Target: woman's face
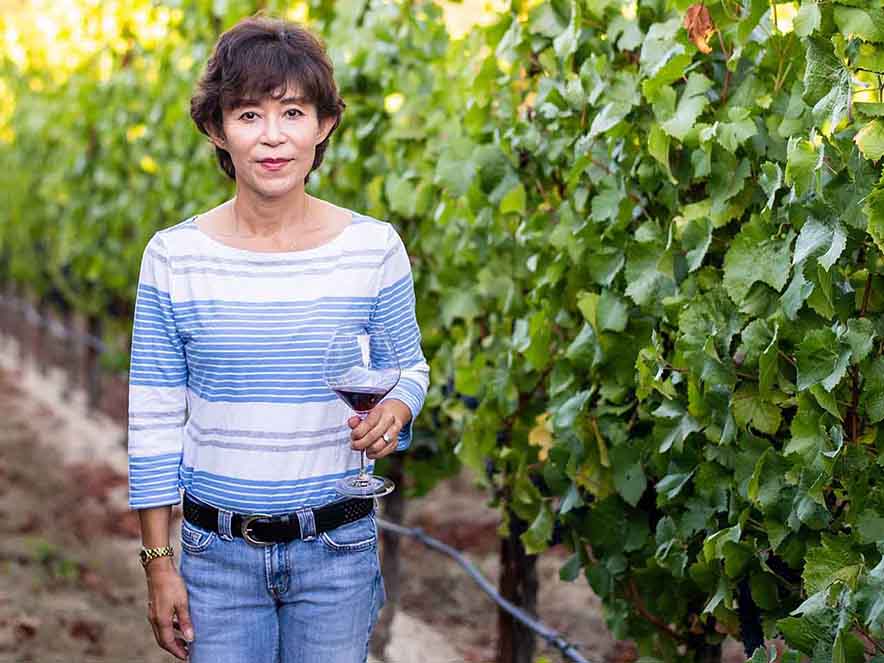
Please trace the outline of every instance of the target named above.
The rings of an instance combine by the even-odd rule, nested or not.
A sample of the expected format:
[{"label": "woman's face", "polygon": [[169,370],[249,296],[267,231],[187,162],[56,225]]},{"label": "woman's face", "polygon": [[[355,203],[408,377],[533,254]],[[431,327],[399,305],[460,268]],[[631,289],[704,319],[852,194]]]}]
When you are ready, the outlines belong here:
[{"label": "woman's face", "polygon": [[237,189],[245,186],[264,196],[277,197],[302,186],[314,160],[316,146],[324,140],[334,124],[334,118],[327,118],[322,124],[318,121],[314,105],[299,98],[298,91],[290,86],[279,100],[270,96],[256,100],[250,100],[236,108],[223,111],[224,137],[214,137],[213,142],[229,153],[236,171]]}]

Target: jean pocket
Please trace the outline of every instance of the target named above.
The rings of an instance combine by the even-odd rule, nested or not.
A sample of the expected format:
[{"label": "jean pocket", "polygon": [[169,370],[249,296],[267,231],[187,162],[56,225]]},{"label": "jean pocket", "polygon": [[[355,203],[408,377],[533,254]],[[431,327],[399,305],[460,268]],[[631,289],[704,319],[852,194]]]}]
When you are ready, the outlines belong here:
[{"label": "jean pocket", "polygon": [[377,542],[377,531],[374,517],[370,514],[358,520],[321,533],[318,538],[330,549],[338,552],[359,551],[369,550],[375,547]]},{"label": "jean pocket", "polygon": [[182,549],[191,554],[200,554],[205,552],[214,542],[217,538],[217,533],[200,528],[186,520],[182,520],[181,531],[181,545]]}]

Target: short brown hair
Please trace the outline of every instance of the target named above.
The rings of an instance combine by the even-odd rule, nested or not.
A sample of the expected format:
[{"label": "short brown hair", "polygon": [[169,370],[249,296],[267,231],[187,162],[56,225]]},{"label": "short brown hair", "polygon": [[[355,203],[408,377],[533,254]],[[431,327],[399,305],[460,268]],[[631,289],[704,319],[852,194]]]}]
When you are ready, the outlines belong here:
[{"label": "short brown hair", "polygon": [[[327,137],[316,148],[314,162],[304,181],[308,180],[309,174],[320,166],[330,138],[339,124],[346,105],[339,96],[333,73],[333,66],[321,41],[306,29],[292,22],[256,14],[241,21],[220,36],[197,84],[190,103],[191,117],[200,131],[208,137],[210,129],[215,135],[224,136],[222,114],[224,109],[235,108],[243,99],[261,99],[279,90],[282,95],[289,85],[297,87],[301,96],[315,107],[318,121],[334,116],[335,122]],[[235,169],[228,151],[215,146],[217,158],[223,171],[235,182]]]}]

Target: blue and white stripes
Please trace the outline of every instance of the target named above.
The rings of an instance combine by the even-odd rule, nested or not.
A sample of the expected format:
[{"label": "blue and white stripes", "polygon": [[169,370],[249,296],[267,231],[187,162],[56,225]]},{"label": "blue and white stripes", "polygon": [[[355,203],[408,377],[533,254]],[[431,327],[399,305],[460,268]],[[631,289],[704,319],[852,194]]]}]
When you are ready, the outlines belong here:
[{"label": "blue and white stripes", "polygon": [[[399,385],[386,397],[403,400],[416,417],[422,407],[427,388],[429,370],[420,347],[420,334],[414,312],[414,291],[409,260],[401,239],[391,225],[354,213],[350,227],[326,245],[300,252],[262,253],[225,246],[207,235],[190,219],[153,235],[144,252],[137,293],[130,370],[129,456],[130,508],[143,508],[178,503],[182,487],[208,503],[242,512],[281,513],[303,505],[317,505],[335,499],[334,480],[358,470],[360,456],[349,448],[348,409],[327,387],[322,378],[324,351],[336,328],[347,327],[371,329],[381,324],[390,332],[403,373]],[[401,431],[397,448],[403,450],[410,444],[411,427]]]}]

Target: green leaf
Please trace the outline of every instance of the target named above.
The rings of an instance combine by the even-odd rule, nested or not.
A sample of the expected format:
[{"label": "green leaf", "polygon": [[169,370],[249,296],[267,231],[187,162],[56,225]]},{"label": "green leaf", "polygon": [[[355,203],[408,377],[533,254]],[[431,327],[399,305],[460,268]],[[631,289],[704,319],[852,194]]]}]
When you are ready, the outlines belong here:
[{"label": "green leaf", "polygon": [[734,417],[738,425],[745,427],[751,426],[762,432],[773,435],[779,428],[782,420],[780,408],[776,405],[764,400],[752,386],[743,386],[733,396],[733,409]]},{"label": "green leaf", "polygon": [[711,221],[705,217],[690,220],[687,224],[682,235],[681,242],[685,252],[685,259],[689,272],[693,272],[699,269],[711,243],[713,230]]},{"label": "green leaf", "polygon": [[567,29],[561,33],[554,39],[553,46],[556,54],[560,60],[564,61],[576,52],[580,35],[580,27],[582,19],[581,3],[573,1],[571,3],[571,17]]},{"label": "green leaf", "polygon": [[642,87],[643,95],[649,99],[654,97],[659,90],[682,77],[685,69],[691,62],[692,56],[686,52],[685,46],[676,39],[681,29],[681,18],[676,16],[665,22],[652,24],[649,28],[642,45],[640,56],[641,71],[645,78]]},{"label": "green leaf", "polygon": [[586,267],[593,282],[605,287],[610,287],[614,279],[623,267],[625,263],[625,257],[622,250],[612,247],[598,247],[595,252],[586,257]]},{"label": "green leaf", "polygon": [[825,590],[835,582],[840,581],[852,587],[862,569],[862,557],[859,552],[854,549],[854,544],[850,538],[842,535],[838,536],[823,533],[820,545],[810,547],[805,556],[805,566],[802,576],[807,593],[812,594]]},{"label": "green leaf", "polygon": [[750,577],[750,591],[752,598],[757,605],[764,610],[773,610],[777,608],[778,604],[778,596],[776,577],[768,573],[755,572]]},{"label": "green leaf", "polygon": [[875,544],[884,540],[884,515],[872,509],[867,508],[857,517],[856,530],[862,543],[869,544]]},{"label": "green leaf", "polygon": [[798,410],[790,425],[791,438],[783,451],[783,455],[798,454],[809,463],[816,455],[826,447],[826,434],[821,420],[822,414],[812,401],[804,394],[798,398]]},{"label": "green leaf", "polygon": [[477,298],[472,292],[464,290],[450,292],[443,302],[441,312],[442,319],[446,326],[450,326],[455,319],[471,320],[480,314],[480,310]]},{"label": "green leaf", "polygon": [[840,343],[833,332],[829,329],[817,329],[810,332],[800,344],[796,353],[797,365],[797,386],[799,390],[804,390],[815,384],[820,383],[827,391],[831,391],[841,380],[846,372],[851,352],[849,346]]},{"label": "green leaf", "polygon": [[758,361],[762,353],[764,353],[771,343],[774,338],[775,332],[771,330],[767,322],[761,319],[751,320],[741,332],[741,343],[739,350],[744,354],[743,363],[751,365]]},{"label": "green leaf", "polygon": [[641,456],[638,450],[630,446],[617,446],[611,449],[611,460],[613,468],[614,485],[617,491],[624,500],[634,508],[647,488],[647,480],[641,462]]},{"label": "green leaf", "polygon": [[662,434],[663,439],[660,443],[659,453],[665,453],[673,447],[677,450],[681,449],[689,434],[701,431],[704,428],[690,415],[685,413],[676,423],[661,427]]},{"label": "green leaf", "polygon": [[694,474],[694,471],[687,473],[678,473],[666,475],[656,484],[655,489],[657,493],[665,496],[667,500],[672,500],[678,495]]},{"label": "green leaf", "polygon": [[880,252],[884,253],[884,187],[880,183],[869,194],[863,207],[863,210],[868,219],[868,233],[873,239]]},{"label": "green leaf", "polygon": [[837,400],[834,393],[825,390],[821,384],[815,384],[810,387],[809,391],[814,397],[819,405],[825,410],[834,416],[841,422],[843,417],[838,407]]},{"label": "green leaf", "polygon": [[565,355],[568,359],[578,364],[593,366],[597,364],[602,358],[602,350],[592,325],[585,322],[578,336],[572,342],[567,349]]},{"label": "green leaf", "polygon": [[669,154],[671,137],[663,131],[659,124],[653,123],[648,135],[648,150],[651,156],[663,166],[664,171],[672,184],[678,184],[670,169]]},{"label": "green leaf", "polygon": [[874,42],[884,42],[884,11],[879,7],[875,8],[863,9],[856,7],[845,7],[836,5],[834,13],[835,22],[840,32],[847,38],[856,36],[865,41]]},{"label": "green leaf", "polygon": [[865,380],[860,397],[860,404],[865,412],[870,424],[876,424],[884,420],[884,357],[877,357],[866,369],[863,374]]},{"label": "green leaf", "polygon": [[561,502],[559,509],[559,514],[566,514],[573,509],[582,506],[584,503],[579,490],[576,484],[572,482],[564,498]]},{"label": "green leaf", "polygon": [[505,214],[513,212],[521,215],[525,213],[526,205],[526,192],[524,187],[520,181],[502,198],[499,207],[500,214]]},{"label": "green leaf", "polygon": [[535,519],[527,531],[522,534],[521,539],[524,545],[527,554],[539,554],[548,548],[549,542],[552,538],[553,528],[555,518],[547,503],[543,502],[539,511]]},{"label": "green leaf", "polygon": [[807,299],[812,293],[814,289],[814,284],[806,280],[804,276],[804,264],[802,263],[795,266],[792,280],[780,299],[785,315],[790,320],[795,320],[799,311]]},{"label": "green leaf", "polygon": [[761,173],[758,180],[760,185],[767,197],[765,209],[772,209],[775,201],[775,194],[783,185],[783,173],[779,163],[765,161],[761,169]]},{"label": "green leaf", "polygon": [[850,95],[851,76],[848,70],[834,53],[831,41],[821,37],[813,36],[806,39],[806,63],[804,79],[804,100],[814,104],[812,110],[814,118],[820,121],[828,134],[847,113]]},{"label": "green leaf", "polygon": [[718,142],[727,150],[732,153],[736,152],[737,148],[750,137],[756,135],[757,129],[755,122],[751,117],[751,113],[750,109],[737,107],[733,107],[728,110],[728,117],[733,121],[720,123],[718,127],[717,136]]},{"label": "green leaf", "polygon": [[617,221],[619,214],[620,206],[625,197],[624,193],[616,188],[604,187],[593,197],[591,209],[591,218],[595,221],[599,222],[610,221]]},{"label": "green leaf", "polygon": [[582,555],[578,553],[575,553],[570,556],[563,566],[560,568],[559,575],[560,580],[567,582],[571,582],[577,579],[583,564]]},{"label": "green leaf", "polygon": [[821,19],[821,13],[817,4],[814,0],[809,1],[805,0],[801,5],[798,12],[793,21],[793,28],[796,35],[800,37],[807,37],[820,27]]},{"label": "green leaf", "polygon": [[784,637],[789,645],[808,655],[812,655],[818,642],[827,641],[832,642],[830,633],[837,620],[834,609],[796,617],[788,617],[777,621],[777,627]]},{"label": "green leaf", "polygon": [[801,229],[796,242],[793,258],[793,265],[803,262],[810,256],[824,248],[829,246],[831,242],[833,233],[831,228],[825,224],[812,217],[804,223]]},{"label": "green leaf", "polygon": [[828,271],[841,255],[846,247],[846,235],[842,226],[839,224],[833,228],[831,242],[827,251],[817,259],[818,264],[824,269]]},{"label": "green leaf", "polygon": [[769,397],[778,378],[779,360],[778,328],[775,328],[774,337],[759,358],[759,395],[763,398]]},{"label": "green leaf", "polygon": [[619,101],[613,101],[605,104],[595,116],[589,130],[588,137],[594,138],[614,127],[626,117],[632,108],[630,104]]},{"label": "green leaf", "polygon": [[858,363],[864,360],[870,353],[874,347],[875,329],[873,323],[867,318],[854,318],[847,321],[847,329],[844,335],[844,339],[851,348],[851,363]]},{"label": "green leaf", "polygon": [[789,276],[791,257],[790,245],[794,235],[791,231],[785,238],[779,239],[774,236],[773,228],[757,217],[743,226],[726,253],[724,263],[724,286],[734,303],[741,304],[753,283],[761,281],[779,291],[783,289]]},{"label": "green leaf", "polygon": [[816,149],[810,141],[793,136],[789,140],[787,146],[787,163],[785,173],[786,184],[794,187],[797,196],[803,196],[812,187],[814,174],[821,166],[821,155],[817,154]]},{"label": "green leaf", "polygon": [[671,136],[679,140],[683,140],[705,108],[708,103],[706,93],[713,85],[712,81],[702,74],[696,73],[691,73],[674,114],[671,118],[661,123],[662,129]]},{"label": "green leaf", "polygon": [[572,427],[577,417],[585,406],[591,395],[591,391],[585,390],[577,393],[564,402],[560,407],[555,410],[553,421],[556,428],[562,430],[567,430]]},{"label": "green leaf", "polygon": [[449,142],[444,150],[440,153],[435,172],[435,181],[441,185],[447,187],[455,197],[464,195],[476,176],[476,167],[472,160],[475,150],[475,146],[470,140],[463,138],[455,138]]},{"label": "green leaf", "polygon": [[604,290],[602,293],[598,303],[597,318],[599,329],[608,331],[621,332],[625,329],[629,318],[628,306],[625,300],[609,290]]},{"label": "green leaf", "polygon": [[884,124],[881,120],[875,119],[868,123],[859,130],[854,137],[854,141],[865,158],[874,161],[879,160],[884,154]]},{"label": "green leaf", "polygon": [[675,285],[671,278],[659,270],[658,266],[665,254],[661,248],[651,243],[633,243],[628,252],[626,267],[626,276],[627,286],[625,294],[637,304],[642,306],[672,293]]}]

